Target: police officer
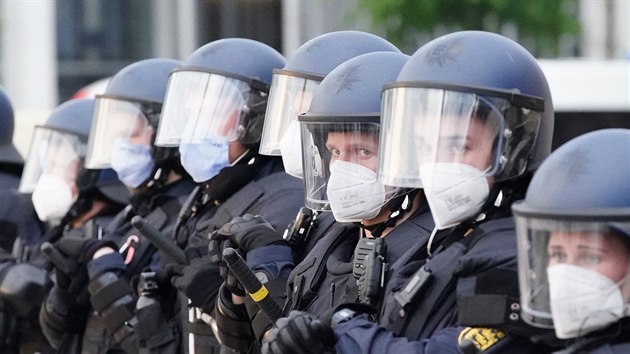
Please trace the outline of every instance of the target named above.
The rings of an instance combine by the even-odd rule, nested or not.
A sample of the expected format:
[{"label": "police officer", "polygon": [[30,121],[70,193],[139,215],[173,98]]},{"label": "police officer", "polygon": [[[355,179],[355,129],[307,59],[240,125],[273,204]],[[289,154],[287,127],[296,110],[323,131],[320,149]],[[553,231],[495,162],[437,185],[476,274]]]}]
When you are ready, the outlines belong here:
[{"label": "police officer", "polygon": [[534,175],[524,200],[513,205],[518,241],[522,313],[527,323],[540,328],[553,328],[559,341],[546,341],[564,348],[561,353],[626,353],[630,351],[630,210],[630,186],[627,181],[630,176],[630,129],[607,129],[584,134],[564,144],[549,156]]},{"label": "police officer", "polygon": [[[80,229],[96,215],[117,213],[128,201],[130,194],[111,169],[99,171],[83,168],[87,146],[87,141],[95,105],[94,99],[79,99],[68,101],[57,107],[49,117],[44,125],[35,127],[29,154],[20,183],[20,192],[30,194],[33,205],[39,219],[53,226],[40,241],[54,242],[60,238],[66,228]],[[99,225],[104,226],[107,222],[101,221]]]},{"label": "police officer", "polygon": [[[96,239],[115,214],[128,202],[129,193],[112,170],[95,171],[83,168],[88,137],[94,109],[94,99],[78,99],[65,102],[55,109],[44,125],[35,127],[32,144],[21,181],[20,190],[26,193],[32,193],[33,204],[40,219],[53,225],[36,245],[38,246],[46,242],[55,242],[64,236],[73,235]],[[59,310],[77,304],[73,301],[59,296],[60,287],[68,291],[70,279],[57,272],[55,288],[47,296],[44,306],[53,306]],[[63,344],[61,340],[64,333],[51,329],[48,322],[52,318],[43,316],[41,326],[44,334],[53,347],[58,348]],[[39,253],[39,247],[32,247],[28,260],[30,264],[43,265],[46,258]],[[86,302],[83,307],[79,306],[73,307],[77,320],[87,315]],[[42,299],[35,299],[24,296],[25,300],[33,301],[33,305],[39,310]],[[75,325],[80,326],[80,319]],[[46,310],[40,313],[46,315]]]},{"label": "police officer", "polygon": [[[518,44],[502,36],[486,32],[464,31],[442,36],[421,47],[404,66],[395,83],[386,86],[383,95],[383,141],[381,145],[379,172],[384,184],[423,187],[436,225],[429,241],[411,248],[389,279],[378,325],[357,311],[346,309],[336,312],[328,324],[334,329],[338,352],[417,352],[458,353],[458,336],[463,347],[486,333],[480,326],[491,327],[484,350],[499,348],[498,340],[509,336],[494,329],[518,325],[518,316],[509,316],[517,309],[516,256],[514,230],[509,207],[524,191],[531,173],[550,152],[553,114],[548,85],[534,58]],[[513,348],[528,350],[520,344],[529,342],[519,337],[510,336],[500,344],[512,343]],[[458,323],[472,325],[470,329],[454,327]]]},{"label": "police officer", "polygon": [[[227,38],[211,42],[197,49],[185,62],[183,66],[172,74],[156,141],[157,145],[178,146],[182,165],[199,185],[191,195],[182,211],[173,237],[176,244],[187,252],[190,265],[172,264],[168,268],[173,286],[181,291],[179,313],[172,316],[172,322],[182,325],[184,333],[181,343],[183,352],[217,352],[219,347],[207,322],[213,323],[212,315],[216,296],[221,280],[218,267],[210,262],[208,254],[208,235],[235,217],[249,213],[262,215],[275,230],[283,230],[298,210],[301,202],[302,182],[284,173],[281,158],[262,155],[258,152],[273,69],[280,69],[286,64],[283,56],[272,48],[258,41],[240,38]],[[272,244],[285,242],[279,238],[268,242]]]},{"label": "police officer", "polygon": [[[392,44],[380,37],[366,32],[354,31],[338,31],[324,34],[307,41],[289,59],[283,69],[274,70],[269,99],[259,152],[266,155],[281,155],[286,172],[295,177],[302,178],[302,161],[299,125],[296,117],[307,110],[310,104],[314,90],[325,76],[338,65],[351,58],[364,53],[376,51],[399,51]],[[303,206],[295,219],[285,231],[283,237],[291,246],[294,263],[299,263],[312,247],[334,225],[335,221],[331,213],[315,211]],[[249,315],[244,314],[245,308],[232,303],[228,288],[233,286],[234,279],[227,276],[226,285],[220,292],[223,301],[219,301],[219,307],[224,306],[229,308],[215,311],[217,322],[226,320],[229,324],[218,326],[223,344],[248,348],[252,340]],[[286,299],[285,290],[286,279],[276,280],[270,269],[265,269],[266,276],[271,280],[267,287],[274,291],[276,285],[279,292],[272,294],[282,302]],[[267,321],[258,321],[253,332],[258,335],[268,328]],[[216,261],[220,261],[222,240],[217,239],[213,250]],[[236,321],[248,330],[232,331],[224,327],[235,326]],[[256,265],[259,261],[252,260],[253,254],[248,254],[249,265]],[[256,253],[264,254],[266,259],[271,253],[267,250],[261,250]],[[228,314],[236,315],[233,318],[220,318]],[[229,338],[231,333],[235,333],[235,338]],[[257,308],[253,306],[252,310],[257,312]]]},{"label": "police officer", "polygon": [[112,77],[103,95],[97,95],[94,121],[89,139],[86,166],[94,169],[113,168],[122,182],[133,192],[131,203],[108,224],[102,238],[110,243],[101,244],[90,241],[65,238],[55,245],[61,253],[87,269],[89,278],[89,299],[94,312],[90,314],[83,335],[82,350],[89,353],[116,352],[118,346],[128,352],[136,352],[140,326],[133,326],[139,319],[135,317],[136,295],[129,281],[146,267],[160,262],[158,251],[136,231],[130,222],[133,216],[140,215],[160,231],[171,232],[184,199],[195,186],[179,163],[179,157],[176,149],[155,147],[153,143],[170,72],[182,63],[176,60],[156,58],[138,61],[124,68]]},{"label": "police officer", "polygon": [[[322,323],[304,310],[319,316],[323,322],[329,321],[332,310],[345,303],[352,307],[359,302],[361,308],[375,314],[384,299],[383,284],[391,272],[390,268],[414,243],[427,241],[433,225],[423,194],[417,189],[390,187],[377,180],[380,116],[380,95],[383,84],[394,80],[408,57],[399,53],[378,52],[365,54],[349,60],[333,70],[316,90],[309,111],[298,118],[304,131],[308,131],[309,135],[303,134],[304,161],[313,161],[304,170],[307,205],[320,210],[329,206],[337,221],[354,223],[359,227],[334,229],[322,239],[296,268],[289,278],[288,310],[301,310],[287,313],[288,317],[276,322],[276,328],[271,331],[263,350],[270,352],[314,352],[327,350],[334,341],[330,341],[331,333],[329,327],[323,338],[318,338]],[[302,345],[289,338],[300,338],[308,344]]]},{"label": "police officer", "polygon": [[[282,69],[274,70],[266,116],[261,139],[260,153],[266,155],[281,155],[286,173],[302,179],[302,161],[300,131],[297,116],[307,110],[311,102],[313,91],[330,71],[345,61],[358,55],[376,51],[399,51],[396,47],[381,37],[363,31],[336,31],[319,35],[300,46]],[[299,263],[302,258],[319,238],[335,221],[330,213],[321,213],[302,207],[297,218],[286,231],[286,238],[291,246],[295,257],[295,263]],[[309,235],[304,229],[312,230]]]}]

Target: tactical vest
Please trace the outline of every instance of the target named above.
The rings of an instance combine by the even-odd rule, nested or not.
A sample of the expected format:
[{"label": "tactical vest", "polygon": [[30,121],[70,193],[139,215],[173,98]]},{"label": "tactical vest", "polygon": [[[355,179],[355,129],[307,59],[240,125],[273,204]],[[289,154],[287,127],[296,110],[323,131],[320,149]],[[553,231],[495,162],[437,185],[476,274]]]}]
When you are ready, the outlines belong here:
[{"label": "tactical vest", "polygon": [[[187,235],[175,235],[176,242],[181,246],[183,242],[187,242],[192,237],[207,238],[211,232],[220,228],[235,217],[247,214],[262,215],[279,233],[284,230],[300,207],[303,202],[302,181],[282,172],[276,172],[250,182],[237,191],[219,206],[207,204],[189,219],[184,226],[177,229],[182,233],[187,233]],[[196,353],[219,353],[220,345],[216,340],[210,326],[204,322],[197,320],[189,322],[188,300],[180,293],[179,319],[182,324],[183,340],[183,353],[190,353],[189,346],[194,343]],[[221,284],[208,284],[218,288]]]},{"label": "tactical vest", "polygon": [[[299,310],[306,311],[316,314],[320,314],[329,309],[344,302],[344,298],[352,293],[356,294],[356,280],[352,274],[352,256],[359,237],[359,228],[350,224],[343,224],[339,223],[334,226],[319,240],[301,263],[296,266],[289,276],[287,287],[288,300],[285,306],[285,315],[292,310]],[[356,299],[347,299],[348,302]]]},{"label": "tactical vest", "polygon": [[[455,238],[450,234],[433,252],[432,256],[427,259],[426,246],[420,245],[408,252],[413,256],[405,256],[407,263],[398,268],[391,281],[382,311],[380,324],[390,329],[398,336],[403,336],[411,340],[418,340],[429,337],[439,329],[456,325],[458,320],[457,286],[463,278],[469,279],[477,273],[497,267],[516,267],[516,248],[513,221],[510,217],[488,221],[475,227],[472,233],[463,238]],[[407,304],[404,300],[410,300],[406,293],[414,284],[420,289]]]}]

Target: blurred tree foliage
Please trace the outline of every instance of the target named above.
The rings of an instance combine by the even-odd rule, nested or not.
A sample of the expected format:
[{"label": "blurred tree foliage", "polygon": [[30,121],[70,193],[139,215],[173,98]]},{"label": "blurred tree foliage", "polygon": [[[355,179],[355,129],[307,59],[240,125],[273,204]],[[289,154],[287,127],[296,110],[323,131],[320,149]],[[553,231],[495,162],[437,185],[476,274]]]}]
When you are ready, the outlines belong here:
[{"label": "blurred tree foliage", "polygon": [[559,54],[563,39],[578,35],[580,27],[577,15],[578,0],[357,0],[358,8],[356,14],[368,11],[377,30],[402,49],[414,48],[430,39],[442,34],[459,30],[484,30],[505,34],[519,41],[537,56],[553,57]]}]

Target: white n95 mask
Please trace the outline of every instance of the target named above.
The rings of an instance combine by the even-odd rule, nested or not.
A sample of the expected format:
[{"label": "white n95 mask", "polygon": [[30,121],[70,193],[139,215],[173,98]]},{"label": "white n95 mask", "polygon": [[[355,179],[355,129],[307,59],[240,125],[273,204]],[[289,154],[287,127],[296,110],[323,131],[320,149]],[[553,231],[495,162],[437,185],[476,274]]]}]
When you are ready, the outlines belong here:
[{"label": "white n95 mask", "polygon": [[489,192],[489,185],[483,172],[469,165],[456,163],[435,163],[422,165],[419,170],[424,190],[437,229],[444,229],[454,226],[467,219],[476,215],[488,198]]},{"label": "white n95 mask", "polygon": [[617,321],[624,316],[625,306],[621,292],[618,284],[599,272],[578,266],[566,264],[558,264],[547,267],[551,310],[556,336],[561,339],[572,338],[585,335],[591,332],[605,327]]},{"label": "white n95 mask", "polygon": [[61,219],[67,214],[76,199],[72,192],[71,186],[62,178],[52,174],[43,173],[39,178],[31,197],[33,205],[38,217],[42,221],[48,221]]},{"label": "white n95 mask", "polygon": [[364,166],[343,161],[336,161],[330,167],[330,176],[327,188],[327,193],[331,209],[336,220],[340,222],[357,222],[371,219],[378,215],[386,200],[386,193],[385,186],[377,180],[376,172]]}]

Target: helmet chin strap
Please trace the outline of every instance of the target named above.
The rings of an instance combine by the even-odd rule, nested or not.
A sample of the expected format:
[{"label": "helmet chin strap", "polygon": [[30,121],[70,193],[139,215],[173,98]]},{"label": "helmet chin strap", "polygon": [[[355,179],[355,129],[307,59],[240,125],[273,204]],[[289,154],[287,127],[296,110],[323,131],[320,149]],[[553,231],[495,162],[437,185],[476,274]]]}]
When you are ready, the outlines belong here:
[{"label": "helmet chin strap", "polygon": [[398,221],[413,207],[413,200],[418,192],[417,188],[406,192],[394,198],[383,206],[389,206],[390,213],[387,220],[379,223],[368,226],[359,223],[360,227],[369,231],[374,238],[380,238],[383,232],[388,228],[395,226]]}]

